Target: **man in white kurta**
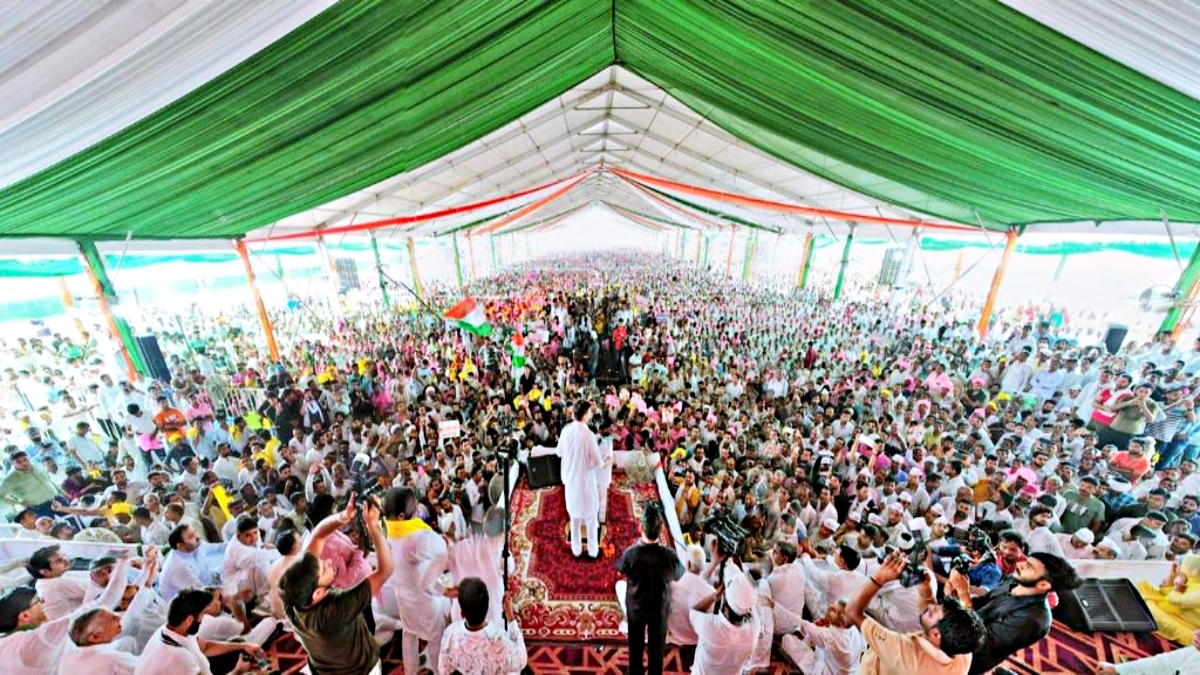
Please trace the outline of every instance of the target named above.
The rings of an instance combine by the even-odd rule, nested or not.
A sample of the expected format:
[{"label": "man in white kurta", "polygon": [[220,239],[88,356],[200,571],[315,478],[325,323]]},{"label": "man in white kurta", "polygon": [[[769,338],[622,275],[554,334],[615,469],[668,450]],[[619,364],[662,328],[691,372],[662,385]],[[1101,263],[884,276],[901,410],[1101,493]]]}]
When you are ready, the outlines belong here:
[{"label": "man in white kurta", "polygon": [[388,539],[393,552],[394,570],[381,592],[381,609],[386,615],[398,617],[403,628],[402,649],[405,675],[416,675],[419,669],[419,640],[427,641],[428,667],[436,673],[443,633],[448,623],[451,605],[439,578],[448,563],[446,541],[415,515],[416,503],[411,491],[398,488],[384,500]]},{"label": "man in white kurta", "polygon": [[598,516],[600,508],[598,482],[599,471],[606,463],[602,457],[594,433],[586,426],[592,415],[590,402],[582,401],[574,406],[574,421],[563,430],[557,446],[557,453],[562,460],[561,473],[565,491],[566,506],[570,521],[572,555],[579,558],[582,552],[582,531],[586,527],[588,543],[588,555],[594,558],[599,556]]},{"label": "man in white kurta", "polygon": [[598,511],[598,521],[604,524],[607,520],[608,493],[612,478],[614,453],[613,446],[613,439],[611,435],[604,435],[599,442],[599,450],[602,463],[601,467],[596,470],[597,493],[599,506]]}]

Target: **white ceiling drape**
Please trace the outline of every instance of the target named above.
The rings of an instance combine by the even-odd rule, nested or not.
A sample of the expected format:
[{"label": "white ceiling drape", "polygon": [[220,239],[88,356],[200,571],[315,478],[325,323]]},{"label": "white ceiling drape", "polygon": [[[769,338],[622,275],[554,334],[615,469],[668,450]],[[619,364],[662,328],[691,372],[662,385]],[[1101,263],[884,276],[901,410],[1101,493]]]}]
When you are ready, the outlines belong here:
[{"label": "white ceiling drape", "polygon": [[25,0],[7,3],[0,13],[0,188],[8,186],[113,135],[225,72],[334,4],[334,0]]},{"label": "white ceiling drape", "polygon": [[1200,2],[1193,0],[1000,0],[1005,4],[1046,26],[1124,65],[1195,99],[1200,99]]}]

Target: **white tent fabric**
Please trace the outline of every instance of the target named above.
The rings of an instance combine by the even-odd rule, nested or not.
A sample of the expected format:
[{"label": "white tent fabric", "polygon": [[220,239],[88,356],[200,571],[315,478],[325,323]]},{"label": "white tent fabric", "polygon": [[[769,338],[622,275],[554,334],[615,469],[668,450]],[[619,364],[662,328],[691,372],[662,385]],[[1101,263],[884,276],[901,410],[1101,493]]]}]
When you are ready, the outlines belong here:
[{"label": "white tent fabric", "polygon": [[1005,4],[1046,26],[1122,64],[1195,99],[1200,99],[1200,2],[1192,0],[1017,0],[1000,0]]},{"label": "white tent fabric", "polygon": [[[249,234],[252,239],[404,215],[427,213],[516,192],[591,170],[584,182],[564,197],[499,231],[506,231],[589,204],[611,204],[689,227],[713,229],[713,217],[663,207],[610,173],[613,167],[700,186],[764,199],[864,214],[906,219],[920,216],[869,198],[799,170],[749,146],[674,99],[663,90],[619,66],[611,66],[536,109],[474,143],[426,165],[310,211],[298,214]],[[480,218],[486,210],[404,228],[404,234],[435,235]],[[739,216],[774,230],[799,231],[806,225],[799,220],[769,213],[739,212]]]},{"label": "white tent fabric", "polygon": [[4,3],[0,16],[0,158],[0,187],[8,186],[113,135],[225,72],[332,5],[335,0],[255,0],[247,2],[220,0],[23,0]]}]

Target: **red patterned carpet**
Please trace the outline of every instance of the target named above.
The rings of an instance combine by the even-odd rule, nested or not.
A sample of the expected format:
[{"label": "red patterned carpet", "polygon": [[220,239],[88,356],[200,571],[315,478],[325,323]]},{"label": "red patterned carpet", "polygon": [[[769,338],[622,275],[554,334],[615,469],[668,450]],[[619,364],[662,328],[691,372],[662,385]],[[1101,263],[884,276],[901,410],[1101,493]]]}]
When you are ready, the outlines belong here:
[{"label": "red patterned carpet", "polygon": [[[633,485],[623,472],[615,472],[609,492],[608,519],[601,541],[601,557],[595,560],[573,558],[565,533],[568,522],[563,487],[531,490],[523,479],[512,496],[513,519],[511,544],[516,568],[510,587],[519,621],[528,641],[583,642],[623,642],[624,638],[617,630],[621,617],[613,589],[618,578],[614,565],[625,548],[637,541],[642,501],[658,498],[654,485]],[[669,544],[669,537],[664,533],[664,543]]]},{"label": "red patterned carpet", "polygon": [[[1152,634],[1088,634],[1075,632],[1056,622],[1049,637],[1005,664],[1020,675],[1091,675],[1100,661],[1114,662],[1141,658],[1178,648]],[[591,644],[543,643],[529,641],[527,645],[530,671],[539,675],[623,675],[627,664],[627,652],[623,645],[603,641]],[[289,633],[269,645],[268,650],[283,675],[294,675],[300,672],[306,662],[303,650]],[[693,650],[668,647],[663,671],[668,675],[682,675],[688,672],[693,658]],[[398,639],[383,649],[383,673],[397,675],[403,672]],[[795,675],[798,671],[779,659],[778,654],[769,675]]]},{"label": "red patterned carpet", "polygon": [[1075,631],[1056,621],[1048,637],[1009,660],[1007,666],[1021,675],[1056,674],[1090,674],[1095,672],[1099,662],[1119,663],[1174,650],[1178,646],[1151,633],[1101,633],[1089,634]]}]

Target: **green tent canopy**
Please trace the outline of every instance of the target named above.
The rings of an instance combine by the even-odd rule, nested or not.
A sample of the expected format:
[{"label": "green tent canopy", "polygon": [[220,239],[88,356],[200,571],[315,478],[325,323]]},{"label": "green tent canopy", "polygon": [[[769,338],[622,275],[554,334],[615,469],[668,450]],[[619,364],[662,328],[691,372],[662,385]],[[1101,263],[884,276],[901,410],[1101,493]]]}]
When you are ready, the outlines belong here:
[{"label": "green tent canopy", "polygon": [[403,2],[342,0],[217,77],[116,133],[0,190],[0,237],[142,238],[228,238],[242,235],[407,172],[469,145],[615,63],[644,79],[739,140],[796,169],[909,213],[997,229],[1032,223],[1129,220],[1200,223],[1200,102],[999,2],[882,1],[614,0]]}]

